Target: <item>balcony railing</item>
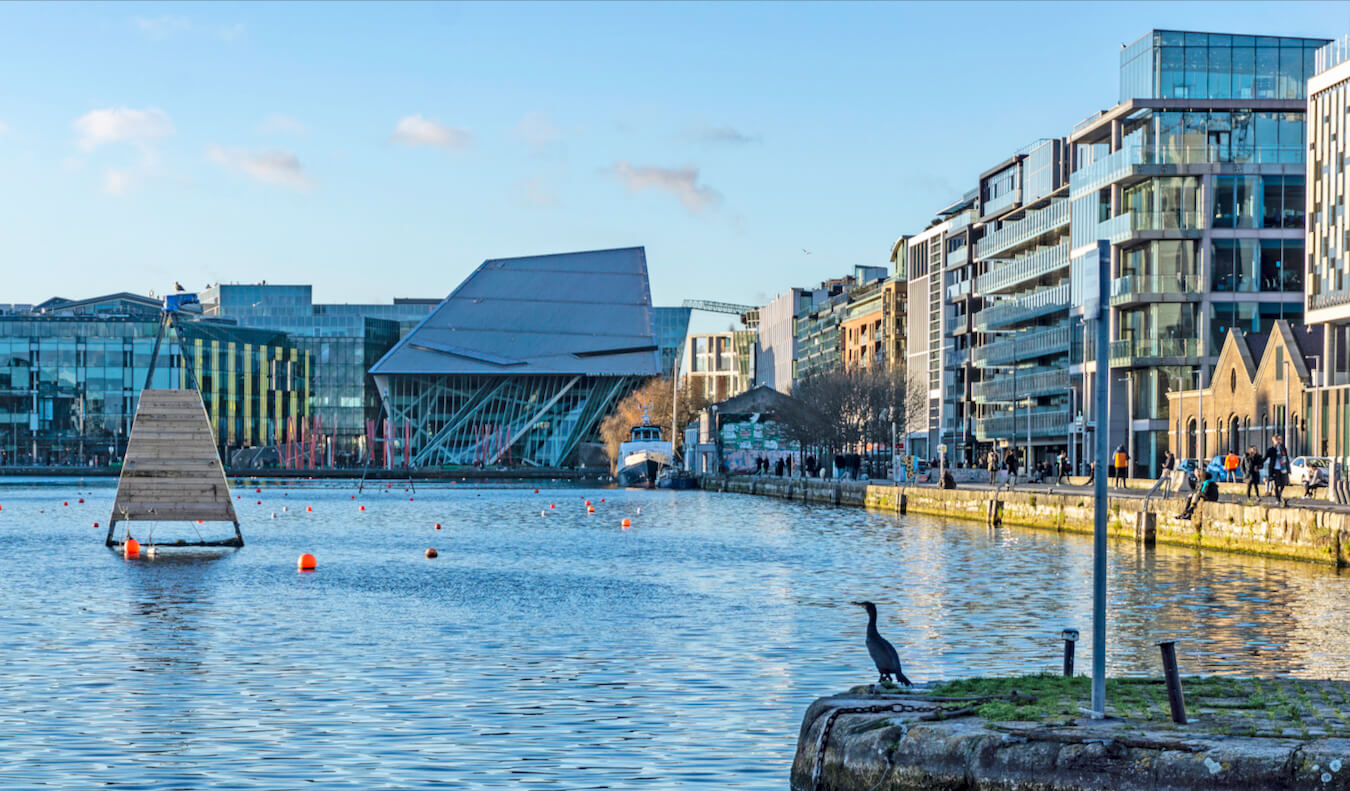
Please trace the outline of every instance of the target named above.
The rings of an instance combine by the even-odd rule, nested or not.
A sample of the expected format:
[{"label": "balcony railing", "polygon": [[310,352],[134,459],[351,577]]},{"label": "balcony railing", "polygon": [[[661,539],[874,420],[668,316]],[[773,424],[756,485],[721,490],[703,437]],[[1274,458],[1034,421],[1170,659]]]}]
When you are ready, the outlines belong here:
[{"label": "balcony railing", "polygon": [[1004,263],[993,264],[992,270],[977,278],[977,291],[982,294],[995,293],[1069,266],[1069,242],[1065,241],[1053,247],[1043,248],[1028,256]]},{"label": "balcony railing", "polygon": [[1060,326],[1021,333],[986,344],[973,350],[972,359],[976,366],[982,366],[1030,360],[1038,357],[1061,353],[1068,351],[1072,333],[1070,326]]},{"label": "balcony railing", "polygon": [[1202,213],[1195,211],[1160,211],[1144,212],[1130,211],[1099,223],[1097,237],[1115,243],[1123,242],[1129,239],[1133,233],[1141,231],[1187,230],[1199,231],[1202,226]]},{"label": "balcony railing", "polygon": [[1315,54],[1315,64],[1314,73],[1320,73],[1333,67],[1350,58],[1350,35],[1346,35],[1334,40],[1317,50]]},{"label": "balcony railing", "polygon": [[1064,406],[1031,408],[1029,417],[1027,409],[1017,409],[1014,414],[1002,414],[992,417],[976,419],[976,435],[978,440],[983,441],[1002,438],[1025,437],[1029,430],[1032,437],[1059,436],[1067,434],[1071,421],[1070,410]]},{"label": "balcony railing", "polygon": [[1001,374],[995,379],[974,384],[971,392],[975,403],[990,403],[1011,402],[1029,397],[1065,393],[1069,390],[1069,373],[1067,367],[1060,369],[1036,368],[1018,369],[1015,375],[1011,371]]},{"label": "balcony railing", "polygon": [[1079,169],[1070,175],[1070,191],[1075,196],[1098,189],[1130,175],[1135,167],[1143,165],[1176,165],[1222,163],[1257,164],[1277,163],[1296,164],[1304,161],[1305,153],[1302,146],[1254,146],[1247,148],[1204,144],[1155,147],[1136,145],[1127,146]]},{"label": "balcony railing", "polygon": [[1120,305],[1139,300],[1146,295],[1183,295],[1199,293],[1201,286],[1201,278],[1197,275],[1171,274],[1173,275],[1127,275],[1112,280],[1110,301],[1112,305]]},{"label": "balcony railing", "polygon": [[984,332],[990,329],[1018,323],[1062,310],[1067,310],[1070,293],[1068,282],[1058,286],[1042,289],[1023,297],[986,308],[975,314],[975,323],[977,330]]},{"label": "balcony railing", "polygon": [[1057,200],[1041,210],[1028,211],[1023,219],[1007,223],[977,242],[976,251],[977,257],[982,259],[995,256],[1003,251],[1024,243],[1050,231],[1068,224],[1070,217],[1070,205],[1068,200]]},{"label": "balcony railing", "polygon": [[1149,362],[1158,358],[1180,358],[1193,360],[1200,355],[1200,344],[1197,338],[1185,338],[1153,339],[1125,339],[1112,341],[1109,350],[1109,364],[1114,367],[1128,367]]},{"label": "balcony railing", "polygon": [[946,294],[948,301],[955,300],[971,293],[971,281],[967,279],[952,284],[948,286]]}]

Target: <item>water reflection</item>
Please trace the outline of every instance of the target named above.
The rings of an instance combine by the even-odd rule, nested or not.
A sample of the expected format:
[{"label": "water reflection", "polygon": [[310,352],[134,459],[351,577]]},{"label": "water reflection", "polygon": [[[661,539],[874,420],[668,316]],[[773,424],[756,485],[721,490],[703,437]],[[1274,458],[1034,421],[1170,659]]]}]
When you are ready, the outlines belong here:
[{"label": "water reflection", "polygon": [[[354,501],[352,486],[263,486],[261,505],[242,505],[246,547],[218,554],[165,549],[157,559],[128,562],[102,548],[102,531],[87,528],[111,506],[112,486],[95,488],[82,511],[58,507],[69,491],[58,487],[0,486],[0,527],[9,551],[0,556],[0,592],[11,616],[0,624],[13,669],[0,678],[0,733],[13,734],[0,756],[0,775],[16,786],[256,787],[415,788],[451,783],[467,789],[621,787],[784,788],[801,712],[814,696],[875,678],[862,642],[866,616],[847,601],[868,598],[881,606],[881,625],[916,681],[991,672],[1024,672],[1058,667],[1060,628],[1090,626],[1090,539],[719,494],[420,486],[414,503],[402,491],[368,491]],[[1339,624],[1350,601],[1350,587],[1336,570],[1310,565],[1120,542],[1110,544],[1111,672],[1156,673],[1156,640],[1176,637],[1184,672],[1257,672],[1345,678],[1350,638]],[[294,558],[306,550],[319,556],[318,573],[296,574]],[[1090,666],[1089,640],[1082,641],[1078,666]],[[591,516],[582,501],[607,499]]]}]

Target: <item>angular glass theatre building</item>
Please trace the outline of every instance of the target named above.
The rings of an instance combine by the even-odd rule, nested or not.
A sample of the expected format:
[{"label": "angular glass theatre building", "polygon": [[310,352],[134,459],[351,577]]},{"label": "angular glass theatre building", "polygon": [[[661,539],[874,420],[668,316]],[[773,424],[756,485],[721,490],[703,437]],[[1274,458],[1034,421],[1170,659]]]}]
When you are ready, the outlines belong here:
[{"label": "angular glass theatre building", "polygon": [[370,369],[399,443],[397,459],[408,458],[413,466],[517,464],[559,467],[570,463],[580,443],[596,440],[599,422],[620,399],[645,380],[662,372],[643,247],[488,260]]}]

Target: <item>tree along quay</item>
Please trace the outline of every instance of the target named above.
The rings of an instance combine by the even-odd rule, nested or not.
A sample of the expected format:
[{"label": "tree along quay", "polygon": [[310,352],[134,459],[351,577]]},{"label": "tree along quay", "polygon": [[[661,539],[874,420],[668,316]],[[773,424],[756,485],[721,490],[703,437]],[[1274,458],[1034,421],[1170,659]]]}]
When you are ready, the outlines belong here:
[{"label": "tree along quay", "polygon": [[[1150,545],[1157,543],[1309,561],[1343,567],[1350,563],[1350,512],[1305,506],[1291,507],[1208,501],[1190,520],[1177,518],[1179,499],[1132,497],[1110,498],[1108,531],[1111,536]],[[702,476],[701,485],[708,490],[769,496],[809,502],[856,506],[899,513],[916,513],[978,521],[993,525],[1009,525],[1087,534],[1093,531],[1093,497],[1089,492],[999,491],[969,488],[945,489],[872,482],[748,476]]]},{"label": "tree along quay", "polygon": [[814,701],[803,719],[791,779],[793,791],[1089,791],[1122,791],[1172,789],[1350,789],[1350,685],[1343,682],[1210,677],[1185,679],[1190,715],[1187,724],[1171,723],[1162,680],[1141,678],[1108,680],[1106,720],[1087,719],[1077,708],[1088,700],[1088,678],[1044,676],[960,680],[905,694],[872,694],[866,686]]}]

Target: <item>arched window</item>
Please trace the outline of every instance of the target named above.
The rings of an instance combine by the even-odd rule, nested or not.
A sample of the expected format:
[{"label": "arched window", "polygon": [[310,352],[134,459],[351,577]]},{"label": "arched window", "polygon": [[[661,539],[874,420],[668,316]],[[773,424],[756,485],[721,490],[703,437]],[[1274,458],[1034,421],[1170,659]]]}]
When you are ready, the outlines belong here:
[{"label": "arched window", "polygon": [[[1200,427],[1200,443],[1199,450],[1200,456],[1207,458],[1207,454],[1210,449],[1208,434],[1208,420],[1202,420]],[[1202,463],[1202,470],[1204,465]]]},{"label": "arched window", "polygon": [[1230,372],[1230,392],[1235,394],[1237,381],[1236,370],[1232,369]]},{"label": "arched window", "polygon": [[1196,422],[1193,418],[1187,424],[1186,449],[1185,456],[1193,459],[1197,457],[1197,447]]},{"label": "arched window", "polygon": [[1230,418],[1230,426],[1229,447],[1232,452],[1237,453],[1242,453],[1240,427],[1241,425],[1238,417],[1235,415]]}]

